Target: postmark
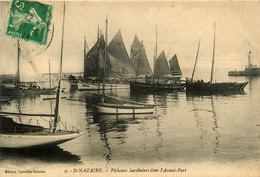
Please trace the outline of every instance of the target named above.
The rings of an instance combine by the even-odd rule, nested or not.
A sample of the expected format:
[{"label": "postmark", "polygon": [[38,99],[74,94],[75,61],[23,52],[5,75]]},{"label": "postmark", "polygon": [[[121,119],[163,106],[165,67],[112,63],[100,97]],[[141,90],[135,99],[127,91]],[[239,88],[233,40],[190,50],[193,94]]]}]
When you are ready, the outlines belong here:
[{"label": "postmark", "polygon": [[11,4],[11,8],[9,14],[9,19],[7,27],[7,35],[13,37],[20,39],[23,39],[27,41],[30,41],[45,45],[46,45],[48,36],[48,32],[51,21],[52,13],[52,6],[50,5],[39,3],[41,2],[22,0],[13,0]]}]

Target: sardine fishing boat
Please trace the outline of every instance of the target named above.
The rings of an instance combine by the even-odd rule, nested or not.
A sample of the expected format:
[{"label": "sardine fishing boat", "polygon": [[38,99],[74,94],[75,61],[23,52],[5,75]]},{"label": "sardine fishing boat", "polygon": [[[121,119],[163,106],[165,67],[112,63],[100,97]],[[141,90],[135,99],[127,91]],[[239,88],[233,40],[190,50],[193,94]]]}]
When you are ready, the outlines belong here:
[{"label": "sardine fishing boat", "polygon": [[[99,34],[99,28],[98,31],[98,36],[96,44],[87,52],[87,45],[85,40],[84,45],[84,72],[83,79],[78,81],[78,90],[103,90],[103,81],[102,81],[104,73],[104,66],[106,66],[106,77],[107,79],[105,85],[106,85],[105,89],[130,89],[128,80],[134,76],[135,74],[134,68],[125,48],[121,32],[120,30],[114,37],[107,47],[106,54],[105,51],[105,45],[108,44],[104,40],[104,36]],[[105,54],[107,56],[106,63],[104,58]]]},{"label": "sardine fishing boat", "polygon": [[229,91],[243,91],[244,87],[249,83],[247,82],[242,83],[230,82],[225,82],[213,83],[214,64],[215,50],[216,28],[216,24],[214,24],[214,33],[213,52],[212,63],[211,74],[211,78],[209,82],[205,82],[202,80],[196,80],[198,81],[193,80],[193,78],[195,71],[196,66],[199,52],[200,42],[199,43],[196,58],[192,75],[191,79],[186,78],[186,91],[189,92],[209,92],[213,93]]},{"label": "sardine fishing boat", "polygon": [[[103,85],[102,102],[97,104],[96,103],[97,113],[102,114],[134,114],[132,115],[139,114],[152,114],[154,111],[154,105],[135,104],[131,103],[123,104],[115,103],[117,104],[111,103],[105,103],[105,91],[106,83],[105,85],[106,79],[106,66],[104,66],[103,75],[104,76],[103,81]],[[106,65],[107,57],[107,48],[105,44],[105,58],[104,56],[105,62],[104,62]],[[107,31],[108,21],[106,18],[106,26],[105,43],[107,40]]]},{"label": "sardine fishing boat", "polygon": [[[165,53],[163,50],[157,59],[157,27],[156,29],[156,43],[154,61],[154,72],[152,77],[147,76],[152,74],[150,73],[145,73],[145,79],[138,79],[136,76],[136,79],[131,81],[130,84],[130,88],[131,92],[155,92],[166,91],[183,90],[185,86],[185,82],[184,82],[180,79],[182,75],[178,60],[176,55],[173,56],[169,62],[170,66],[169,68]],[[138,60],[136,61],[137,65],[139,62],[145,64],[147,59],[144,55],[138,54],[140,55],[135,55],[138,56],[132,59]],[[138,68],[137,66],[137,73],[139,68],[143,69],[148,67],[139,66]],[[143,43],[139,44],[142,48],[140,50],[144,48],[141,44]],[[146,72],[150,71],[146,68]],[[139,45],[134,45],[134,46],[138,46]],[[135,38],[134,43],[136,40]]]},{"label": "sardine fishing boat", "polygon": [[[64,33],[65,13],[65,3],[64,1],[63,16],[62,34],[61,49],[60,70],[59,77],[59,81],[57,90],[56,101],[55,114],[34,114],[18,113],[4,112],[0,112],[0,148],[28,148],[44,146],[44,147],[49,146],[55,146],[78,137],[83,134],[79,131],[67,130],[65,126],[65,130],[58,130],[58,124],[61,123],[59,105],[60,105],[61,85],[62,68],[63,44]],[[14,121],[14,119],[10,116],[16,116],[20,118],[24,116],[37,117],[54,117],[53,122],[50,122],[50,128],[45,128],[39,125],[31,125],[19,123]]]}]

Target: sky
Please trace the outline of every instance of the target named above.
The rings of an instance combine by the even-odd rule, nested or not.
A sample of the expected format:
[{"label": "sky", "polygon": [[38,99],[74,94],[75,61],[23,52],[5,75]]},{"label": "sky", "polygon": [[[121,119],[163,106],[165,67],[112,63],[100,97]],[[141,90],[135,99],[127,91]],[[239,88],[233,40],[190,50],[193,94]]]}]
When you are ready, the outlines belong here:
[{"label": "sky", "polygon": [[[109,43],[120,28],[128,54],[136,33],[140,41],[143,41],[151,67],[153,67],[153,58],[155,51],[155,27],[157,24],[158,48],[158,55],[164,50],[169,61],[174,54],[178,54],[177,55],[181,68],[193,68],[199,40],[201,40],[197,67],[210,69],[211,65],[214,33],[214,21],[216,25],[215,68],[221,68],[243,70],[248,61],[247,56],[250,49],[253,55],[253,63],[259,66],[260,46],[260,2],[226,2],[222,1],[216,2],[152,2],[146,1],[140,2],[90,1],[86,2],[66,2],[63,65],[63,72],[83,72],[83,52],[84,36],[86,36],[88,47],[91,48],[96,41],[98,24],[102,32],[105,33],[105,20],[107,15],[108,21],[108,41]],[[63,2],[43,2],[53,6],[52,23],[54,26],[53,39],[49,47],[41,53],[40,52],[47,46],[40,46],[31,42],[24,41],[23,43],[31,53],[32,58],[36,66],[41,73],[48,72],[48,60],[50,60],[52,72],[58,72],[58,66],[60,58],[61,34],[61,27],[63,6]],[[0,67],[4,68],[0,73],[7,72],[15,72],[16,68],[15,64],[17,48],[15,47],[16,39],[5,35],[6,28],[10,6],[10,2],[0,2],[1,8],[1,26]],[[29,67],[27,67],[24,72],[29,74]],[[14,65],[7,68],[8,63]]]}]

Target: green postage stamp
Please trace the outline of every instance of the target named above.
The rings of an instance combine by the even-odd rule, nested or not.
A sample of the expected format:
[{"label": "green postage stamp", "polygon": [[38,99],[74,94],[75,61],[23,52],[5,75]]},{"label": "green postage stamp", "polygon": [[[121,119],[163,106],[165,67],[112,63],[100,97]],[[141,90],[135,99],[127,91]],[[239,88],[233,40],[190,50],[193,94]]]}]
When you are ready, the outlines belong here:
[{"label": "green postage stamp", "polygon": [[7,35],[10,36],[21,39],[38,43],[46,45],[45,44],[47,43],[48,31],[50,25],[52,14],[52,6],[33,1],[21,0],[13,0],[12,2],[10,11],[8,24],[7,29]]}]

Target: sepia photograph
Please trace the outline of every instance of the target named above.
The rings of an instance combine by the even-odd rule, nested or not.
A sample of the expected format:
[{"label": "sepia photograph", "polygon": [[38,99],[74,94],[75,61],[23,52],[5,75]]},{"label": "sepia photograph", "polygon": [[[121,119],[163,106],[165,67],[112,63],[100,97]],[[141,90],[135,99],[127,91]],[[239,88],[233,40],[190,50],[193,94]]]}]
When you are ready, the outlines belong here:
[{"label": "sepia photograph", "polygon": [[0,0],[0,177],[77,176],[121,176],[163,176],[226,177],[241,176],[256,177],[260,176],[260,11],[260,1],[136,1],[117,1],[87,0],[77,1],[35,0]]}]

